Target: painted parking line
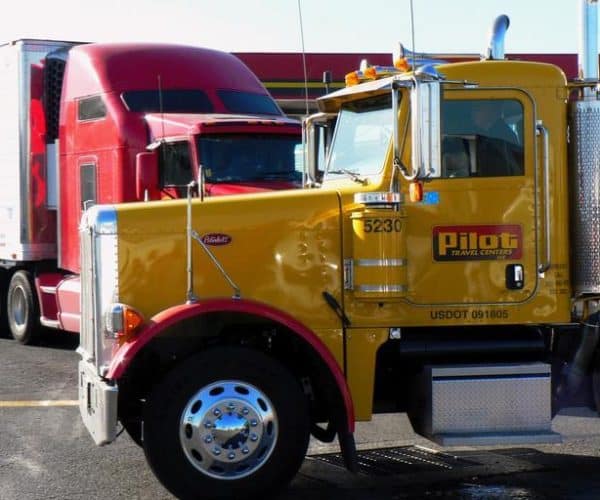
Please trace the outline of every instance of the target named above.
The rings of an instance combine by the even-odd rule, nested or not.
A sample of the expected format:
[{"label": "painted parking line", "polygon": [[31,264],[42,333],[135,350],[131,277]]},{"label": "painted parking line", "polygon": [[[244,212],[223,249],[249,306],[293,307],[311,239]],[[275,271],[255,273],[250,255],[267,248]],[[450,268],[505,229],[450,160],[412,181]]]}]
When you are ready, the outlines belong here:
[{"label": "painted parking line", "polygon": [[78,400],[23,400],[21,401],[0,401],[0,408],[21,408],[44,407],[61,407],[78,406],[79,404]]}]

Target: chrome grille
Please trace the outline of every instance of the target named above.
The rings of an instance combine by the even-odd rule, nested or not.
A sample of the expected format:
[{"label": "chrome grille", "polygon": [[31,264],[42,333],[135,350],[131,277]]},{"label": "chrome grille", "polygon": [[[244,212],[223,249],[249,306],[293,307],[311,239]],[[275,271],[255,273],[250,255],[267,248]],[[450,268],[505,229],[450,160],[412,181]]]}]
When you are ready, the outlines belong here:
[{"label": "chrome grille", "polygon": [[118,301],[118,247],[116,211],[113,206],[103,205],[91,207],[85,212],[80,228],[81,252],[81,328],[80,353],[83,359],[94,364],[99,374],[103,375],[111,360],[113,347],[115,339],[105,334],[103,313],[107,311],[111,303]]},{"label": "chrome grille", "polygon": [[92,229],[87,223],[87,218],[83,219],[80,230],[81,264],[81,318],[80,349],[83,359],[89,361],[94,361],[95,357],[94,326],[94,299],[93,260],[93,236]]}]

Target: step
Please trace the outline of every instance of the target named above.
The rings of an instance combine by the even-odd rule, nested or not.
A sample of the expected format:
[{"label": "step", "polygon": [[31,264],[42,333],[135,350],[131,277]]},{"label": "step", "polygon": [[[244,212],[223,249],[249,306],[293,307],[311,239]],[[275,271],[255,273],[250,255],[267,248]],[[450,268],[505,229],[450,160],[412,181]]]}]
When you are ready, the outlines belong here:
[{"label": "step", "polygon": [[561,441],[560,435],[551,430],[551,368],[549,364],[536,362],[495,364],[426,366],[422,378],[423,403],[418,411],[410,416],[417,433],[443,446],[466,445],[527,444],[554,443]]}]

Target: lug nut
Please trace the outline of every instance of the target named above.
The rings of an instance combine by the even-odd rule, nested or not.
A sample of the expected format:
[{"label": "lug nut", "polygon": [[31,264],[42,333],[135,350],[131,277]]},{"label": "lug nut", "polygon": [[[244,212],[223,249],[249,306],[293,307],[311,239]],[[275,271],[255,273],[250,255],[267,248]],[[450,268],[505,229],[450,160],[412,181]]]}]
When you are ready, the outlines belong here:
[{"label": "lug nut", "polygon": [[206,444],[207,443],[211,443],[213,440],[212,436],[208,435],[209,436],[206,436],[204,440]]},{"label": "lug nut", "polygon": [[235,453],[232,452],[228,454],[228,458],[231,460],[235,459]]},{"label": "lug nut", "polygon": [[249,411],[247,408],[243,408],[242,413],[244,415],[248,415]]},{"label": "lug nut", "polygon": [[218,456],[219,455],[221,454],[221,451],[219,447],[214,447],[213,452],[213,454]]},{"label": "lug nut", "polygon": [[253,419],[252,419],[250,423],[252,427],[256,427],[258,424],[257,420]]},{"label": "lug nut", "polygon": [[249,453],[249,449],[248,447],[244,447],[242,450],[243,455],[244,454],[248,454]]},{"label": "lug nut", "polygon": [[251,433],[250,439],[251,441],[256,442],[258,440],[258,436],[257,435],[253,433],[252,435]]},{"label": "lug nut", "polygon": [[221,414],[221,412],[218,408],[214,410],[213,413],[216,417],[219,417]]}]

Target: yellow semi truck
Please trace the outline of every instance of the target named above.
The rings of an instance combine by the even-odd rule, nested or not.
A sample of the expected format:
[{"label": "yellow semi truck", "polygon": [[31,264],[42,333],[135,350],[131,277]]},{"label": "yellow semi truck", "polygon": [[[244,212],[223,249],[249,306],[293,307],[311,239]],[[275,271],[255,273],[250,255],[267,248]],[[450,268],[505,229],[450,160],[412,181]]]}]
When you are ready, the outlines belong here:
[{"label": "yellow semi truck", "polygon": [[307,119],[309,182],[318,188],[253,195],[91,207],[81,223],[82,264],[82,320],[79,373],[80,407],[83,420],[98,445],[113,441],[121,424],[143,449],[155,474],[170,491],[181,498],[249,497],[275,492],[293,477],[303,460],[310,435],[327,442],[337,437],[348,469],[356,470],[357,458],[353,437],[355,421],[368,421],[376,412],[407,412],[417,432],[443,445],[554,442],[561,438],[551,428],[552,416],[564,405],[600,403],[600,364],[598,358],[600,279],[600,107],[597,74],[568,83],[559,67],[547,64],[504,60],[501,40],[509,19],[498,18],[488,56],[481,61],[423,66],[409,59],[383,78],[367,67],[349,79],[357,83],[319,99],[320,113]]}]

